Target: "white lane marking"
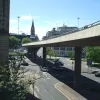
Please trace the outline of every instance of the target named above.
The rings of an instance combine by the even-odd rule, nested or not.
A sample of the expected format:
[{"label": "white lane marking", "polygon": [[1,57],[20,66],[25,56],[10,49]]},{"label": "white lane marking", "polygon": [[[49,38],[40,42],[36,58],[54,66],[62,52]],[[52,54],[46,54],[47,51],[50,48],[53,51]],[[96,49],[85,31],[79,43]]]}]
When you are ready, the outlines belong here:
[{"label": "white lane marking", "polygon": [[52,99],[52,100],[56,100],[51,96],[52,95],[47,92],[48,91],[44,89],[45,91],[46,92],[49,94]]},{"label": "white lane marking", "polygon": [[37,86],[33,87],[39,92],[39,88]]}]

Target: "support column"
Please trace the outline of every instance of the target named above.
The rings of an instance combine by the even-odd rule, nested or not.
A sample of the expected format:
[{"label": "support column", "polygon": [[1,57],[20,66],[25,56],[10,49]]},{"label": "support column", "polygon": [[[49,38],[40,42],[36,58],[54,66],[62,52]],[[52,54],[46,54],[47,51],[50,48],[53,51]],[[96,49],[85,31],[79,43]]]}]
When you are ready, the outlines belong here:
[{"label": "support column", "polygon": [[80,47],[75,47],[75,69],[73,70],[75,70],[74,83],[75,87],[78,88],[80,87],[80,84],[81,80],[80,82],[81,72],[81,58],[82,48]]},{"label": "support column", "polygon": [[28,48],[27,56],[30,60],[31,56],[31,48]]},{"label": "support column", "polygon": [[34,48],[33,51],[33,62],[37,61],[36,60],[36,48]]},{"label": "support column", "polygon": [[47,66],[46,65],[46,47],[43,47],[43,67]]}]

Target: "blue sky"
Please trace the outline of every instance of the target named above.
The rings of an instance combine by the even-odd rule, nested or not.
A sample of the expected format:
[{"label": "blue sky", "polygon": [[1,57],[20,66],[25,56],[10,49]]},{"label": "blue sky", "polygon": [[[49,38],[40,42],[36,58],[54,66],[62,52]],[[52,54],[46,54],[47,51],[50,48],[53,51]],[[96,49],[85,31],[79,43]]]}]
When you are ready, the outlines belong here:
[{"label": "blue sky", "polygon": [[19,22],[20,28],[20,33],[23,32],[30,34],[30,30],[32,21],[33,18],[34,20],[34,21],[36,33],[39,37],[41,39],[46,33],[46,32],[50,30],[54,27],[60,26],[64,24],[66,24],[68,26],[78,26],[78,22],[77,18],[80,17],[79,23],[79,27],[81,27],[88,24],[92,23],[100,19],[100,0],[10,0],[10,32],[12,32],[17,33],[18,27],[17,15],[21,17]]}]

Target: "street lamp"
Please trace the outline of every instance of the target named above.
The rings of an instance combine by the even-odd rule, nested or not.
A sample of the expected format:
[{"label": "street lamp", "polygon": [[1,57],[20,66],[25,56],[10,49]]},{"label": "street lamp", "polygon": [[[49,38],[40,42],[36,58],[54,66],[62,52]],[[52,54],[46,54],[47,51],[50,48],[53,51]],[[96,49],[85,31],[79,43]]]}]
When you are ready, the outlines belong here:
[{"label": "street lamp", "polygon": [[78,19],[78,29],[79,27],[79,21],[80,17],[76,18]]},{"label": "street lamp", "polygon": [[20,16],[16,17],[18,18],[18,36],[19,34],[19,22]]}]

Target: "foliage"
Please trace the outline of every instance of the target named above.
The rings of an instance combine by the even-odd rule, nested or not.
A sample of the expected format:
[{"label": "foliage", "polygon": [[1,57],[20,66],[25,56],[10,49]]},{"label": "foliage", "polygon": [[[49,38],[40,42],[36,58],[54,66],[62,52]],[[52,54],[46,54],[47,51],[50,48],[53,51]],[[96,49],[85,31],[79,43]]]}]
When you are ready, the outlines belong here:
[{"label": "foliage", "polygon": [[25,100],[26,93],[27,93],[25,88],[20,84],[18,84],[19,76],[21,73],[19,73],[20,67],[20,61],[19,64],[16,64],[16,60],[13,60],[8,64],[9,63],[5,64],[4,63],[2,64],[1,62],[0,67],[0,99],[3,100]]},{"label": "foliage", "polygon": [[9,52],[9,56],[15,56],[24,55],[24,53],[22,52]]},{"label": "foliage", "polygon": [[66,54],[68,57],[73,58],[75,57],[75,52],[73,51],[67,51]]},{"label": "foliage", "polygon": [[55,57],[59,56],[59,54],[51,49],[49,48],[47,48],[46,51],[46,55],[49,55],[51,59],[51,56],[55,56]]},{"label": "foliage", "polygon": [[22,44],[32,42],[32,40],[30,38],[26,37],[22,39]]},{"label": "foliage", "polygon": [[92,59],[93,62],[100,63],[100,47],[87,47],[85,48],[86,56],[87,59]]},{"label": "foliage", "polygon": [[14,36],[9,36],[9,48],[14,48],[12,49],[16,48],[15,49],[19,47],[20,43],[20,39],[19,39]]},{"label": "foliage", "polygon": [[60,55],[58,53],[54,51],[54,56],[57,57]]}]

